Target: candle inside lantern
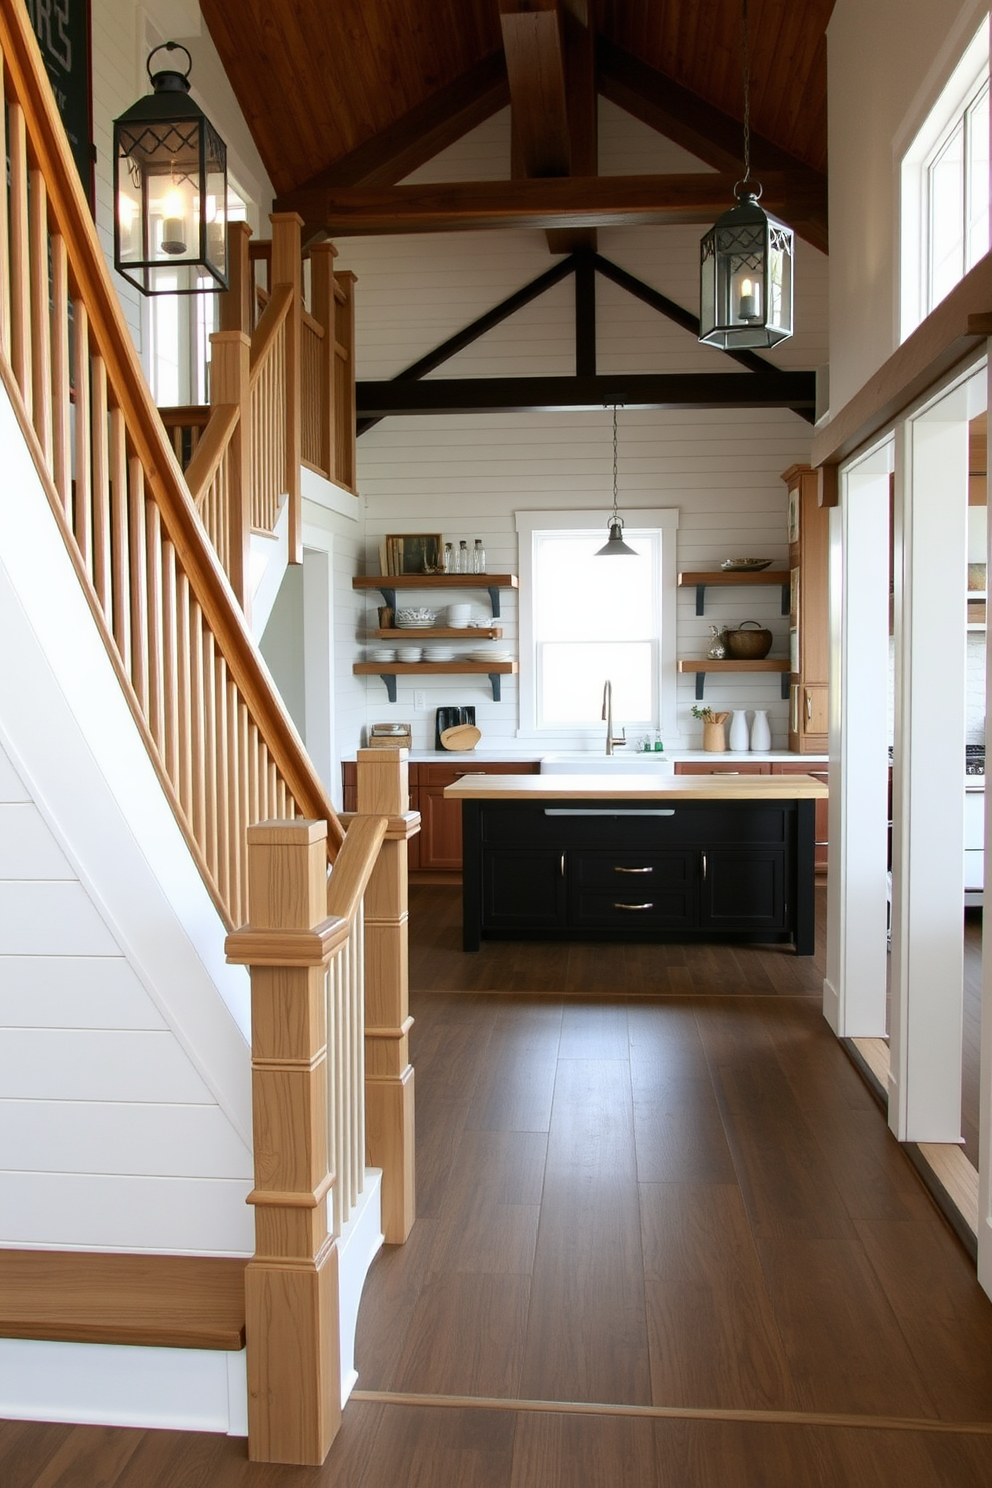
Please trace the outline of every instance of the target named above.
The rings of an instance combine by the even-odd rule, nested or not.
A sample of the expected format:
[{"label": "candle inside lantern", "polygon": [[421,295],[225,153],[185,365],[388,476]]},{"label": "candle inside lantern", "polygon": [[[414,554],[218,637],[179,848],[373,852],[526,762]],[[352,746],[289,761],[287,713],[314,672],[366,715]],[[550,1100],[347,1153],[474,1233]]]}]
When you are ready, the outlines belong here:
[{"label": "candle inside lantern", "polygon": [[184,204],[182,194],[176,190],[168,193],[163,202],[163,216],[161,248],[164,253],[174,256],[183,255],[187,249],[183,208]]},{"label": "candle inside lantern", "polygon": [[758,319],[756,287],[749,278],[743,278],[740,283],[740,296],[738,310],[738,320],[747,321]]}]

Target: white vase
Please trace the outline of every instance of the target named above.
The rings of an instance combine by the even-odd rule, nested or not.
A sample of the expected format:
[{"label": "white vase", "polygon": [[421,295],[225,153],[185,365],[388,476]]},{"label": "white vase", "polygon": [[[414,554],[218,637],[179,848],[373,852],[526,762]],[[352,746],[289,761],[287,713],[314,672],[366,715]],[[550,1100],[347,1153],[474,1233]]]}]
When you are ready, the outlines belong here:
[{"label": "white vase", "polygon": [[749,735],[747,721],[747,715],[745,710],[737,710],[732,713],[729,729],[728,740],[729,749],[733,752],[747,752],[749,745]]},{"label": "white vase", "polygon": [[754,752],[761,752],[771,750],[771,736],[767,710],[755,710],[750,735],[750,750]]}]

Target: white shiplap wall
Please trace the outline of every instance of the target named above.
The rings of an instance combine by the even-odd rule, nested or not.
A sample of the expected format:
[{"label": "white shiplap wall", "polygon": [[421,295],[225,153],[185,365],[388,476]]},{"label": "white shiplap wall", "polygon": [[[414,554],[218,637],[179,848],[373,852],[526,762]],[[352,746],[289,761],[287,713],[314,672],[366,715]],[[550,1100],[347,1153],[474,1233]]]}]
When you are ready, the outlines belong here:
[{"label": "white shiplap wall", "polygon": [[206,892],[147,755],[5,395],[0,394],[0,442],[5,452],[5,477],[0,489],[0,814],[0,1245],[250,1254],[253,1227],[244,1200],[252,1184],[248,983],[244,970],[224,964],[224,926]]},{"label": "white shiplap wall", "polygon": [[[387,532],[440,531],[448,539],[483,537],[490,571],[518,569],[513,513],[519,509],[608,508],[611,497],[611,414],[607,410],[581,413],[390,418],[359,440],[359,479],[367,510],[366,569],[376,572],[378,539]],[[809,458],[810,426],[788,411],[756,410],[663,412],[630,410],[620,414],[619,481],[622,510],[673,505],[679,509],[678,567],[708,569],[727,556],[759,554],[786,563],[784,469]],[[495,232],[340,240],[338,266],[358,273],[358,377],[387,378],[554,264],[542,233]],[[566,281],[437,370],[432,377],[563,374],[574,371],[573,290]],[[603,279],[596,281],[600,371],[744,371]],[[415,748],[432,746],[434,708],[451,703],[474,704],[486,743],[530,752],[535,741],[518,737],[516,679],[504,679],[502,703],[493,704],[485,677],[399,678],[398,702],[389,706],[378,678],[367,681],[366,719],[412,720]],[[688,309],[698,306],[698,229],[601,230],[599,251]],[[703,655],[711,622],[736,624],[754,617],[776,635],[772,655],[787,655],[787,619],[780,614],[779,591],[724,591],[699,620],[689,589],[678,597],[678,653]],[[607,173],[701,169],[699,162],[604,101],[601,105],[601,163]],[[826,259],[802,243],[797,250],[797,335],[768,358],[785,368],[815,368],[826,361]],[[505,177],[509,170],[509,126],[506,111],[488,121],[409,179],[426,181]],[[777,679],[741,675],[707,683],[707,701],[718,707],[769,707],[776,747],[786,743],[786,709]],[[689,677],[679,683],[679,744],[696,745],[700,728],[690,716],[694,685]],[[504,596],[504,635],[516,642],[518,618],[515,596]],[[376,594],[367,603],[368,627],[375,627]],[[340,741],[343,753],[359,744],[358,736]],[[426,707],[415,711],[415,693],[422,690]],[[486,596],[475,596],[481,618]]]},{"label": "white shiplap wall", "polygon": [[0,1215],[0,1245],[225,1252],[250,1245],[250,1227],[240,1223],[243,1199],[251,1180],[251,1152],[146,987],[7,754],[0,748]]}]

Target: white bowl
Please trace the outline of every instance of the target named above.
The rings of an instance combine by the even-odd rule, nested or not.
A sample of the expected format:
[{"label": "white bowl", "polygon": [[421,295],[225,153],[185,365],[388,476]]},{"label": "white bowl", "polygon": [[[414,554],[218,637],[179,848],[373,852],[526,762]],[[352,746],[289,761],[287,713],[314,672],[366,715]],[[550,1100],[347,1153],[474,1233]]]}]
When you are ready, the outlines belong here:
[{"label": "white bowl", "polygon": [[411,663],[420,662],[422,658],[422,647],[398,646],[396,652],[396,659],[401,662]]},{"label": "white bowl", "polygon": [[374,662],[391,662],[396,660],[396,651],[392,648],[379,648],[368,651],[368,660]]},{"label": "white bowl", "polygon": [[434,625],[436,618],[436,611],[427,607],[406,607],[397,610],[395,619],[397,628],[428,628]]}]

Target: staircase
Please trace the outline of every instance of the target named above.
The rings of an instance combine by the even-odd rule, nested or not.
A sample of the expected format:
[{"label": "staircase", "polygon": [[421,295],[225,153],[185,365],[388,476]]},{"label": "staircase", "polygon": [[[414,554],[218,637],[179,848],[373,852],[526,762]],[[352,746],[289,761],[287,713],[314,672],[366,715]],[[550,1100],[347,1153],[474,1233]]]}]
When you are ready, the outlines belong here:
[{"label": "staircase", "polygon": [[[231,241],[237,271],[213,348],[210,408],[164,420],[151,401],[75,171],[22,0],[0,0],[0,43],[10,189],[0,195],[0,424],[6,459],[0,498],[0,607],[5,639],[0,731],[0,822],[16,825],[0,885],[0,948],[8,972],[8,1042],[16,1092],[45,1119],[29,1128],[5,1207],[11,1227],[0,1239],[0,1282],[10,1282],[11,1304],[0,1308],[0,1410],[55,1419],[182,1425],[247,1434],[252,1458],[320,1463],[354,1378],[348,1349],[364,1273],[380,1239],[379,1176],[385,1237],[402,1242],[412,1223],[413,1080],[407,1054],[405,838],[418,827],[405,793],[405,756],[366,761],[363,812],[344,829],[257,652],[249,614],[277,584],[251,582],[252,541],[301,560],[300,461],[353,486],[353,442],[333,435],[352,426],[349,276],[335,276],[330,247],[310,262],[312,311],[303,307],[298,218],[274,218],[271,246]],[[67,1173],[47,1153],[77,1152]]]}]

